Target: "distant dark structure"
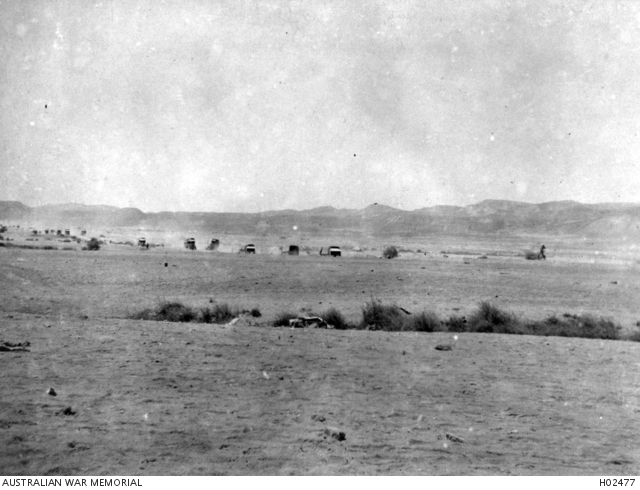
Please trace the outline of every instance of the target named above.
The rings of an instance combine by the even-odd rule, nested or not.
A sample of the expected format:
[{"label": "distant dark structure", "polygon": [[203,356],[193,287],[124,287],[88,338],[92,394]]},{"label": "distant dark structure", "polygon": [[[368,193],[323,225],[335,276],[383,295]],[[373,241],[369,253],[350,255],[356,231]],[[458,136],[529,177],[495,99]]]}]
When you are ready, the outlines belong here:
[{"label": "distant dark structure", "polygon": [[341,257],[341,251],[340,247],[336,246],[330,246],[329,249],[329,255],[333,257]]},{"label": "distant dark structure", "polygon": [[62,235],[62,230],[57,230],[57,234],[56,232],[57,235]]},{"label": "distant dark structure", "polygon": [[219,239],[217,239],[213,238],[209,244],[206,249],[211,251],[215,251],[219,249],[220,243]]},{"label": "distant dark structure", "polygon": [[300,252],[299,250],[299,246],[295,245],[291,245],[289,246],[288,255],[294,256],[298,256]]},{"label": "distant dark structure", "polygon": [[194,238],[189,238],[185,240],[184,244],[186,249],[192,250],[196,250],[196,243]]},{"label": "distant dark structure", "polygon": [[241,248],[240,253],[251,254],[256,254],[256,248],[254,244],[248,244]]},{"label": "distant dark structure", "polygon": [[70,229],[65,229],[65,235],[70,236]]},{"label": "distant dark structure", "polygon": [[546,260],[546,259],[545,252],[544,254],[546,248],[545,245],[542,245],[539,253],[538,258],[540,260]]},{"label": "distant dark structure", "polygon": [[138,246],[142,247],[146,247],[147,246],[146,239],[147,238],[141,237],[138,240]]},{"label": "distant dark structure", "polygon": [[81,236],[86,236],[87,232],[86,230],[81,230]]}]

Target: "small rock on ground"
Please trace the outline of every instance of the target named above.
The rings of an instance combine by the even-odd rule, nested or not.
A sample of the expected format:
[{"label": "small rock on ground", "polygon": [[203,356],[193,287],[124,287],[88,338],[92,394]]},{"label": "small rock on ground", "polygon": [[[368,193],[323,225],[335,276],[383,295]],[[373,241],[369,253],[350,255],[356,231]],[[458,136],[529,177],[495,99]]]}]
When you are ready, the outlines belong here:
[{"label": "small rock on ground", "polygon": [[342,441],[346,440],[346,434],[338,429],[332,427],[328,427],[324,429],[324,436],[325,438],[329,437],[338,441]]},{"label": "small rock on ground", "polygon": [[444,351],[448,351],[452,350],[452,345],[440,344],[435,347],[436,350]]}]

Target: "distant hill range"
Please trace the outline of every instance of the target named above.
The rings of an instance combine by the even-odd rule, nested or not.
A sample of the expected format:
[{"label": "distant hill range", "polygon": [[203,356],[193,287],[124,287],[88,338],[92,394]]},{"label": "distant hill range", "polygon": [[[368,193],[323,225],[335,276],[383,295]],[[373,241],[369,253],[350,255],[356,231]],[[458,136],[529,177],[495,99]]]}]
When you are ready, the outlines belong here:
[{"label": "distant hill range", "polygon": [[0,223],[22,223],[26,226],[61,229],[65,228],[126,227],[154,230],[196,230],[214,234],[269,235],[291,235],[295,226],[298,233],[315,235],[416,236],[439,234],[453,235],[516,234],[571,235],[616,238],[640,238],[640,204],[584,204],[573,201],[561,201],[536,204],[499,200],[487,200],[464,207],[452,206],[437,206],[408,211],[375,204],[360,210],[321,207],[302,211],[288,210],[256,213],[173,212],[145,213],[138,209],[96,205],[65,204],[30,207],[16,201],[0,201]]}]

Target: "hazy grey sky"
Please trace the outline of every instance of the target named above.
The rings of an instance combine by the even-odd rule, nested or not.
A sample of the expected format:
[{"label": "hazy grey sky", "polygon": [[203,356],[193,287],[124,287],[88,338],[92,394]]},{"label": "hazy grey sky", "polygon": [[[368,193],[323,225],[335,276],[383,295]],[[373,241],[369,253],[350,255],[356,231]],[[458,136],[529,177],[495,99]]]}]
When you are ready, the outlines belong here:
[{"label": "hazy grey sky", "polygon": [[376,201],[407,210],[439,204],[465,205],[489,198],[536,202],[571,199],[587,202],[618,201],[639,202],[640,179],[640,2],[563,0],[479,1],[304,1],[20,0],[0,0],[0,200],[18,200],[30,205],[69,202],[139,207],[144,210],[254,211],[289,208],[303,209],[324,205],[359,209]]}]

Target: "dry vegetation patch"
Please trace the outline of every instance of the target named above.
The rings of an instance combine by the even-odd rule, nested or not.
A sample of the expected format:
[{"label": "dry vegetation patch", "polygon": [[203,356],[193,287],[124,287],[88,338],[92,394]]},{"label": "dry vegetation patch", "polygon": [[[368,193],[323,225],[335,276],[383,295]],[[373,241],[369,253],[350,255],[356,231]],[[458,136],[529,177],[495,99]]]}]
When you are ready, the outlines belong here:
[{"label": "dry vegetation patch", "polygon": [[208,306],[197,308],[188,306],[176,301],[162,301],[154,309],[145,309],[131,315],[130,318],[135,319],[154,321],[162,321],[187,323],[191,322],[200,323],[224,324],[229,322],[243,313],[247,313],[254,317],[262,316],[258,308],[254,308],[250,311],[245,310],[241,310],[226,303],[217,304],[213,306]]}]

